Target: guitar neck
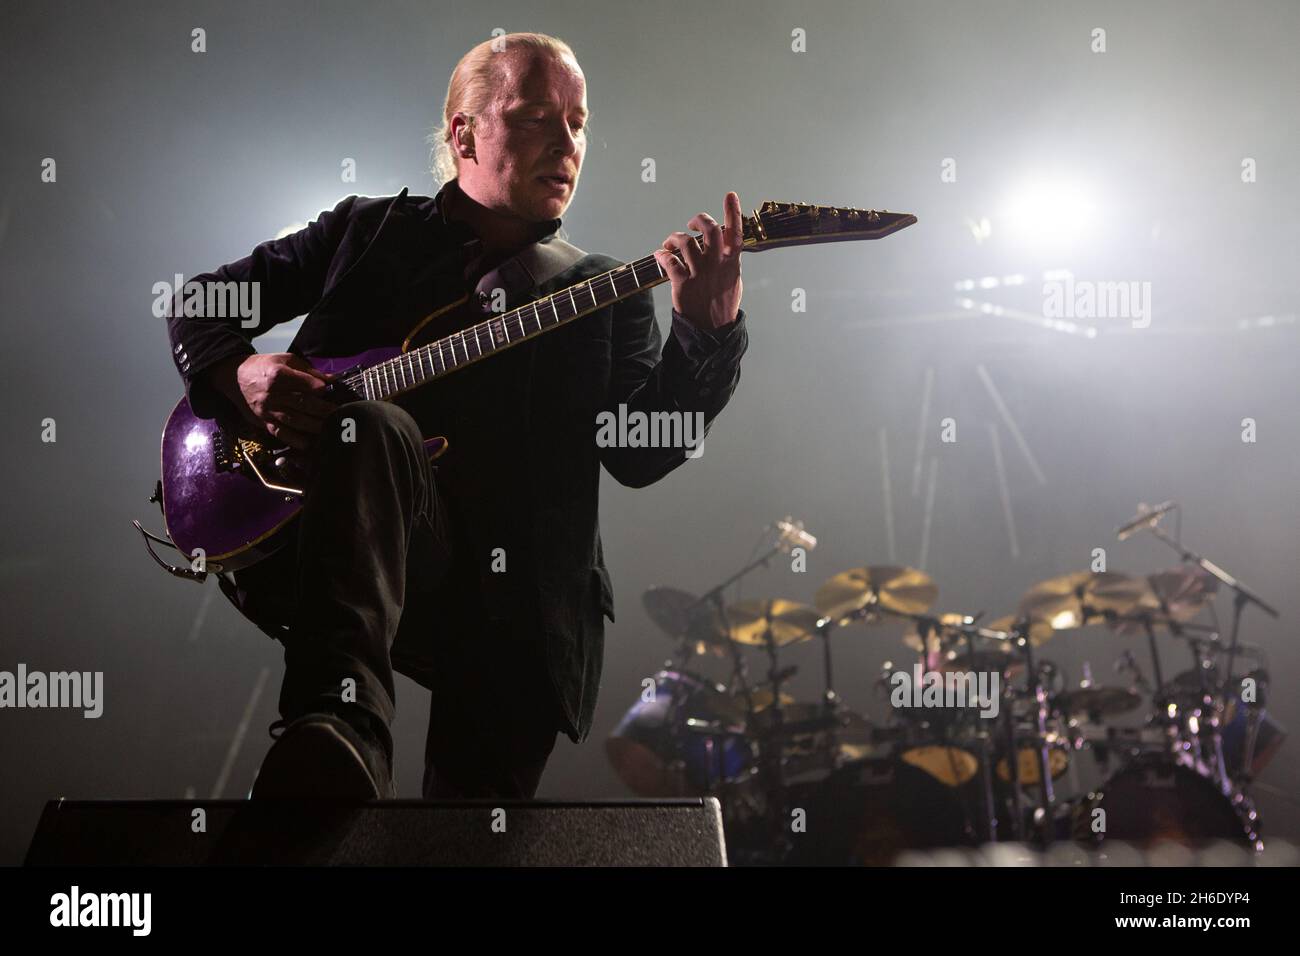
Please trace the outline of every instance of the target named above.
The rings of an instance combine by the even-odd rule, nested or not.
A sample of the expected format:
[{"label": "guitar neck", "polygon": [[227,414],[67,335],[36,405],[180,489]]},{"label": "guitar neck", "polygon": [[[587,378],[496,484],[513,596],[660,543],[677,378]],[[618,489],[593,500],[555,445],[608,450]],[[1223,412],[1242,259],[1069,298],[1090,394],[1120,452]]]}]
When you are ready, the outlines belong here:
[{"label": "guitar neck", "polygon": [[[347,374],[341,380],[355,395],[374,400],[387,400],[517,344],[669,279],[652,254],[571,286],[507,313],[493,316],[467,328],[383,362]],[[753,252],[780,247],[883,238],[917,222],[913,214],[767,201],[749,217],[742,217],[742,252]],[[697,248],[703,249],[703,236],[691,236]]]},{"label": "guitar neck", "polygon": [[[497,315],[440,339],[344,377],[342,382],[363,399],[387,400],[637,293],[660,284],[668,278],[654,256],[650,255],[618,267],[511,311]],[[692,237],[697,246],[703,247],[699,237]]]}]

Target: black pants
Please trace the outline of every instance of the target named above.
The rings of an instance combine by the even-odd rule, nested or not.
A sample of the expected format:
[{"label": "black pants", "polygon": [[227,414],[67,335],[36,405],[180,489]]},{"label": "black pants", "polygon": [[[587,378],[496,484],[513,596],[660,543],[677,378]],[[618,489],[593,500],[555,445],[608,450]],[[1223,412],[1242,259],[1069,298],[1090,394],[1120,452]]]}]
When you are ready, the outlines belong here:
[{"label": "black pants", "polygon": [[296,543],[235,576],[240,589],[260,595],[294,596],[291,632],[284,640],[286,669],[280,700],[280,715],[287,720],[320,707],[322,700],[345,697],[346,680],[355,681],[355,702],[390,725],[396,708],[391,650],[398,635],[429,645],[436,666],[428,677],[432,692],[422,792],[426,798],[533,797],[563,721],[548,673],[542,635],[528,626],[527,607],[510,622],[489,622],[456,510],[440,497],[418,426],[406,411],[387,403],[366,401],[343,406],[326,419],[318,447],[316,467],[298,522]]}]

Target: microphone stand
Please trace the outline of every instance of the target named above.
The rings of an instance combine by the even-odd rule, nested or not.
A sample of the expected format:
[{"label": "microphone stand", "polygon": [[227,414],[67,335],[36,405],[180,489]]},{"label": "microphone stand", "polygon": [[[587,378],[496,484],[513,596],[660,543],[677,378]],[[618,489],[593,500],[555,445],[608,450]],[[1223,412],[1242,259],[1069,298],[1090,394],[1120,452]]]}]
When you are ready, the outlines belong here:
[{"label": "microphone stand", "polygon": [[1239,580],[1223,569],[1169,537],[1153,524],[1150,529],[1153,534],[1180,554],[1182,561],[1196,565],[1217,579],[1234,592],[1233,615],[1227,662],[1219,689],[1221,696],[1225,693],[1230,680],[1239,645],[1239,637],[1241,617],[1247,604],[1253,603],[1275,619],[1281,616],[1279,612]]},{"label": "microphone stand", "polygon": [[[1233,591],[1233,614],[1226,666],[1216,687],[1216,711],[1211,722],[1212,751],[1211,758],[1220,787],[1228,785],[1229,777],[1223,756],[1217,707],[1217,702],[1227,700],[1227,694],[1240,644],[1240,626],[1245,607],[1252,602],[1274,618],[1279,618],[1279,612],[1241,581],[1201,555],[1182,546],[1181,542],[1167,535],[1154,522],[1147,527],[1153,535],[1176,551],[1184,563],[1194,564]],[[1204,672],[1201,676],[1202,696],[1204,701]],[[1149,635],[1151,630],[1148,623],[1147,627]]]},{"label": "microphone stand", "polygon": [[[750,562],[699,597],[697,601],[686,608],[687,619],[700,608],[709,605],[715,610],[726,632],[727,645],[733,661],[734,672],[745,701],[746,711],[746,737],[753,725],[756,714],[752,690],[746,677],[745,667],[738,644],[731,639],[731,627],[723,597],[725,589],[759,567],[765,567],[772,558],[784,550],[778,542],[761,556]],[[765,783],[764,790],[767,794],[769,805],[775,804],[776,813],[768,813],[773,830],[772,836],[778,849],[778,858],[783,858],[790,848],[782,823],[785,816],[785,793],[779,765],[780,757],[779,749],[776,755],[777,767],[773,769],[770,751],[761,740],[754,740],[758,750],[757,765]],[[779,687],[774,702],[780,720]]]}]

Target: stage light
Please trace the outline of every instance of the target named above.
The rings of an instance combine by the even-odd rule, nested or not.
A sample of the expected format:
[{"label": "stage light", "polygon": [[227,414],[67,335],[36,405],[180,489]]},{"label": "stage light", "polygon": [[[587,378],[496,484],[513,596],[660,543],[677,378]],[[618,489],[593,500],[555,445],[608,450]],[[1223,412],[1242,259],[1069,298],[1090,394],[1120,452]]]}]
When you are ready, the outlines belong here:
[{"label": "stage light", "polygon": [[1071,245],[1087,237],[1095,220],[1096,206],[1089,189],[1081,183],[1062,180],[1041,180],[1029,182],[1014,191],[1006,201],[998,218],[1002,233],[1016,241],[1041,246]]}]

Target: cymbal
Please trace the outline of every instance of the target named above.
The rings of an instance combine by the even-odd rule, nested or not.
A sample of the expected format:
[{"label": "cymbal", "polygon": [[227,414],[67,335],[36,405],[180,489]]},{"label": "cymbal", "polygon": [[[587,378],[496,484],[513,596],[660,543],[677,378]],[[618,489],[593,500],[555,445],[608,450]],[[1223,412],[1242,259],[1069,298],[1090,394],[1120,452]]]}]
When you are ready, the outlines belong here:
[{"label": "cymbal", "polygon": [[[1018,605],[1019,616],[1027,618],[1032,622],[1044,622],[1053,631],[1081,627],[1083,623],[1083,594],[1092,576],[1092,571],[1070,573],[1047,579],[1034,585],[1022,597]],[[996,623],[989,626],[996,628]]]},{"label": "cymbal", "polygon": [[1147,578],[1115,572],[1097,572],[1087,587],[1086,600],[1092,610],[1125,615],[1160,611],[1160,601]]},{"label": "cymbal", "polygon": [[731,639],[740,645],[765,646],[769,639],[777,646],[783,646],[809,639],[814,635],[822,617],[816,609],[800,603],[783,599],[752,599],[727,607],[727,616],[731,629]]},{"label": "cymbal", "polygon": [[[1121,615],[1158,612],[1159,600],[1146,578],[1115,572],[1099,572],[1083,571],[1069,573],[1039,582],[1023,595],[1018,605],[1019,617],[1028,618],[1032,625],[1042,622],[1051,632],[1081,628],[1102,614]],[[1031,634],[1031,643],[1037,644],[1048,638],[1048,634],[1035,642]],[[997,630],[999,621],[989,626]]]},{"label": "cymbal", "polygon": [[[1037,647],[1045,643],[1055,632],[1047,622],[1039,620],[1031,620],[1027,622],[1021,622],[1022,626],[1028,624],[1028,638],[1031,645]],[[1008,632],[1014,631],[1020,616],[1012,614],[993,620],[988,626],[989,630]]]},{"label": "cymbal", "polygon": [[1079,688],[1060,695],[1057,699],[1062,710],[1070,714],[1078,714],[1083,713],[1100,716],[1116,715],[1132,711],[1140,706],[1141,699],[1138,693],[1128,688],[1094,686],[1086,688]]},{"label": "cymbal", "polygon": [[686,591],[669,587],[652,587],[642,594],[642,603],[651,619],[664,633],[675,638],[688,638],[695,642],[725,648],[727,640],[726,630],[721,621],[721,616],[712,604],[701,604],[698,597]]},{"label": "cymbal", "polygon": [[853,569],[839,573],[825,582],[817,591],[814,602],[818,610],[839,623],[846,623],[845,618],[873,604],[900,614],[922,614],[932,605],[937,596],[937,587],[930,576],[917,569],[899,566],[874,566]]},{"label": "cymbal", "polygon": [[1184,565],[1152,574],[1147,578],[1153,590],[1173,619],[1180,622],[1191,620],[1213,599],[1218,590],[1219,580],[1199,566]]},{"label": "cymbal", "polygon": [[1141,619],[1116,622],[1115,630],[1118,634],[1140,633],[1146,621],[1159,628],[1190,622],[1212,601],[1218,589],[1219,580],[1198,566],[1184,565],[1149,575],[1146,579],[1160,609],[1156,614],[1145,608],[1141,608]]}]

